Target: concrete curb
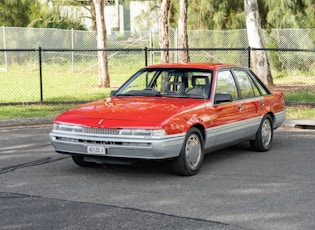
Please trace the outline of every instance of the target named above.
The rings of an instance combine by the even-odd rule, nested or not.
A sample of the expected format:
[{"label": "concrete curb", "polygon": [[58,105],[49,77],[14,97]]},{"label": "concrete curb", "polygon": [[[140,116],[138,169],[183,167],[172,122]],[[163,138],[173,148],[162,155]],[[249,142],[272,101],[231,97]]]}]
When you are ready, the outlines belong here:
[{"label": "concrete curb", "polygon": [[[0,120],[0,128],[3,127],[21,126],[42,125],[46,125],[53,124],[54,117],[50,117],[44,118],[38,117],[40,118],[22,118],[18,119]],[[283,125],[284,127],[295,128],[311,129],[315,129],[315,119],[289,119],[285,121]]]},{"label": "concrete curb", "polygon": [[293,128],[311,129],[315,129],[315,119],[287,119],[283,125],[283,126]]}]

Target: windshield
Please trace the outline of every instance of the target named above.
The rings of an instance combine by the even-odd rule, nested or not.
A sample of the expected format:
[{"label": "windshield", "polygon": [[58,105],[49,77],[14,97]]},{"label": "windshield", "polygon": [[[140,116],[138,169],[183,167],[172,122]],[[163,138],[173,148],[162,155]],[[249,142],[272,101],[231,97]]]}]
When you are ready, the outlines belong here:
[{"label": "windshield", "polygon": [[200,98],[209,98],[210,92],[210,88],[212,76],[212,72],[207,70],[189,69],[143,69],[136,74],[120,88],[116,94],[117,96],[121,95],[130,96],[166,96],[177,97]]}]

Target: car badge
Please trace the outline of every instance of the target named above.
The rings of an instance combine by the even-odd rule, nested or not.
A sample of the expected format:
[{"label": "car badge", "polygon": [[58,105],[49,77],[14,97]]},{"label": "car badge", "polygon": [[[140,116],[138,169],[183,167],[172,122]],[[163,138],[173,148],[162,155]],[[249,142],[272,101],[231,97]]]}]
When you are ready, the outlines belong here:
[{"label": "car badge", "polygon": [[98,123],[98,125],[101,125],[103,123],[103,119],[100,119]]}]

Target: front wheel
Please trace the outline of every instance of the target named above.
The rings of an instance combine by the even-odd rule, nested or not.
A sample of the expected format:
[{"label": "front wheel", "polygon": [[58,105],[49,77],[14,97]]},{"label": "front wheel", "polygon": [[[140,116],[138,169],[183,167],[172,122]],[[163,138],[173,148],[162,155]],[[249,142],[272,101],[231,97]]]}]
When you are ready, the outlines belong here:
[{"label": "front wheel", "polygon": [[202,136],[200,131],[196,128],[191,128],[187,133],[180,154],[173,162],[173,170],[176,174],[181,175],[188,176],[195,175],[199,170],[203,161],[204,157],[204,144]]},{"label": "front wheel", "polygon": [[256,134],[256,139],[251,141],[250,142],[251,147],[255,150],[261,152],[267,151],[271,148],[273,136],[273,124],[272,119],[270,115],[266,115],[262,120],[262,121],[258,130]]}]

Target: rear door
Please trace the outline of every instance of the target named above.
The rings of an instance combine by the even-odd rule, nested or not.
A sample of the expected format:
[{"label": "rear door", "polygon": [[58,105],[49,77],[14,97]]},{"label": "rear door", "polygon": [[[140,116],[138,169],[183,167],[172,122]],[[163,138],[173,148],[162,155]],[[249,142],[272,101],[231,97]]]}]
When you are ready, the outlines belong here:
[{"label": "rear door", "polygon": [[262,117],[262,112],[264,104],[264,99],[256,85],[251,77],[248,73],[246,69],[239,69],[235,68],[232,72],[236,80],[239,90],[241,100],[240,105],[240,110],[242,114],[242,120],[246,121],[246,122],[243,128],[244,136],[250,136],[256,133],[261,121]]}]

